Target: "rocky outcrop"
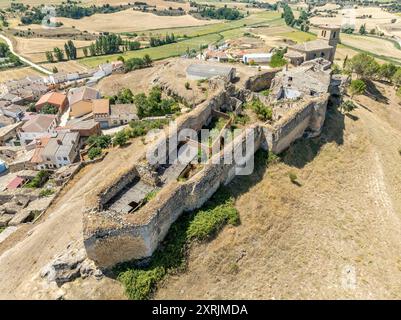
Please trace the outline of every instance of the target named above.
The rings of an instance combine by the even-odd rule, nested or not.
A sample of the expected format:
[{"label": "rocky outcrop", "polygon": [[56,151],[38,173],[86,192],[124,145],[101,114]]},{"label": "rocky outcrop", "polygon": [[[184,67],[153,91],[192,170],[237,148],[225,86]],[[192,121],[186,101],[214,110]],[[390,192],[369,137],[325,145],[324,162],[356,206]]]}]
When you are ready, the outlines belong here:
[{"label": "rocky outcrop", "polygon": [[74,280],[79,277],[84,278],[90,276],[94,276],[99,279],[103,276],[102,272],[96,268],[94,262],[88,259],[85,249],[82,247],[79,248],[76,244],[70,244],[64,252],[58,256],[41,270],[40,277],[47,279],[48,283],[55,282],[59,287],[63,284]]}]

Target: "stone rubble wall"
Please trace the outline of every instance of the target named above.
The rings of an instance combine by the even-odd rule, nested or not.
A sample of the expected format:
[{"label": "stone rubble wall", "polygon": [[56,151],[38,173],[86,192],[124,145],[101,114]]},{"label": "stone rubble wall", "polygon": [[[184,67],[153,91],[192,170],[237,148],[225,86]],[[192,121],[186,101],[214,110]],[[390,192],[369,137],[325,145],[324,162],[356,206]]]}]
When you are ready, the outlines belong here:
[{"label": "stone rubble wall", "polygon": [[247,89],[251,91],[257,92],[268,89],[272,86],[271,85],[272,81],[278,72],[282,71],[282,68],[276,68],[263,72],[256,74],[258,75],[253,76],[248,79],[247,80],[244,85],[245,89]]}]

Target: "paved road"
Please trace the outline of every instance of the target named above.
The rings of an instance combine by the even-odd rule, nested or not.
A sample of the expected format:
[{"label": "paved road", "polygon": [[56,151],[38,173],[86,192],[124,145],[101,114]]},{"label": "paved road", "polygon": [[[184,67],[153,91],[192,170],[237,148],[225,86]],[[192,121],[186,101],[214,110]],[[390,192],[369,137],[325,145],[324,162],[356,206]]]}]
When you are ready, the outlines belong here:
[{"label": "paved road", "polygon": [[21,61],[35,69],[39,71],[48,75],[50,75],[54,73],[29,60],[23,57],[14,51],[13,44],[11,40],[5,36],[1,34],[0,33],[0,38],[4,40],[6,42],[10,49],[11,53],[18,57]]}]

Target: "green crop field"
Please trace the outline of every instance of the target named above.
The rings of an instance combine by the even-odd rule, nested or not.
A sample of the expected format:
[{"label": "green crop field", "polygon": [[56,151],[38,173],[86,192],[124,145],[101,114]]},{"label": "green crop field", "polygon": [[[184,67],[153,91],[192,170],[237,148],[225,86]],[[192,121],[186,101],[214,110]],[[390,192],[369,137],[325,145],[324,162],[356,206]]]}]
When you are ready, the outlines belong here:
[{"label": "green crop field", "polygon": [[80,64],[81,63],[89,67],[94,67],[104,62],[116,60],[119,56],[123,56],[125,60],[126,59],[137,57],[142,58],[145,54],[149,54],[153,60],[158,60],[171,57],[178,56],[185,53],[187,49],[199,49],[201,45],[206,45],[210,43],[214,43],[222,39],[221,35],[217,34],[204,35],[206,36],[197,37],[183,41],[157,47],[148,48],[141,50],[132,51],[121,54],[109,55],[94,57],[87,58],[80,60]]}]

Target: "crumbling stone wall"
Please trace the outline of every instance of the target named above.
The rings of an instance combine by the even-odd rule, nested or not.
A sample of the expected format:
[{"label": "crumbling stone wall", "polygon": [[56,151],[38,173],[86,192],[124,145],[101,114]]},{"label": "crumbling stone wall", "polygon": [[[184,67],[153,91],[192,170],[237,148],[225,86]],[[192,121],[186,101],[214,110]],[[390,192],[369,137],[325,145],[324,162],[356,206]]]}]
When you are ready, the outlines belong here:
[{"label": "crumbling stone wall", "polygon": [[[89,208],[85,211],[83,219],[84,229],[84,243],[89,258],[95,261],[98,266],[106,268],[127,260],[147,258],[151,255],[166,235],[171,225],[183,212],[188,211],[201,207],[221,185],[226,184],[234,178],[241,164],[235,163],[226,164],[216,161],[216,157],[223,157],[217,153],[204,167],[203,169],[185,182],[173,182],[166,186],[148,203],[133,214],[116,215],[108,211],[99,211],[100,206],[96,208]],[[282,151],[307,130],[319,133],[323,124],[327,105],[328,95],[323,96],[300,102],[287,117],[281,119],[273,125],[265,124],[254,124],[224,148],[224,152],[246,153],[245,159],[250,159],[256,151],[260,148],[278,153]],[[198,130],[210,120],[212,110],[217,110],[228,101],[230,97],[226,91],[218,91],[215,96],[178,120],[178,128],[190,128]],[[100,195],[99,203],[105,203],[125,187],[133,176],[124,176],[117,185],[111,186]],[[246,139],[253,139],[254,148],[250,150],[244,147]],[[159,139],[155,144],[162,143],[166,142]]]},{"label": "crumbling stone wall", "polygon": [[[204,169],[185,182],[174,182],[162,189],[159,194],[145,206],[133,214],[120,217],[119,221],[104,223],[105,219],[113,219],[104,215],[98,229],[88,228],[87,220],[84,219],[84,242],[89,257],[102,267],[110,267],[119,262],[134,259],[140,259],[150,256],[164,238],[173,222],[185,211],[189,211],[202,206],[220,186],[229,182],[235,177],[235,169],[242,164],[233,163],[225,164],[223,160],[217,163],[216,158],[221,158],[221,154],[217,154],[205,165]],[[259,126],[255,126],[247,130],[224,149],[224,153],[233,152],[237,154],[245,154],[244,161],[249,160],[259,147],[263,137],[263,129]],[[246,139],[253,139],[254,148],[250,150],[244,147]],[[86,215],[93,217],[102,213],[87,212]]]},{"label": "crumbling stone wall", "polygon": [[277,73],[281,71],[281,68],[276,68],[264,72],[260,72],[259,74],[253,76],[246,80],[245,85],[244,84],[245,89],[252,91],[257,92],[264,90],[269,89],[273,80]]}]

